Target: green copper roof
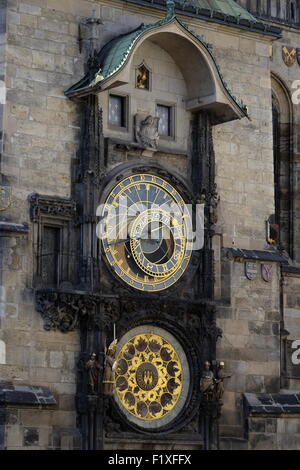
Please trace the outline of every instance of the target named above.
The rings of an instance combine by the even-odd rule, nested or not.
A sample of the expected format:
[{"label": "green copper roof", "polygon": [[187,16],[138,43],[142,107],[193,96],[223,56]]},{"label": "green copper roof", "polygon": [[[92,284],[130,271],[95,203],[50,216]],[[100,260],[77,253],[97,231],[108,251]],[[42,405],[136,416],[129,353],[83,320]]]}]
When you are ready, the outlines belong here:
[{"label": "green copper roof", "polygon": [[86,94],[92,91],[96,91],[100,87],[102,82],[109,78],[119,71],[128,58],[132,49],[140,37],[146,32],[152,29],[168,24],[169,22],[176,21],[187,31],[193,35],[208,51],[217,69],[222,82],[227,92],[246,117],[247,115],[247,107],[234,96],[229,88],[222,75],[220,69],[212,52],[212,45],[206,42],[203,36],[199,35],[175,16],[174,3],[172,0],[167,0],[167,10],[165,18],[153,24],[146,25],[142,24],[139,28],[118,37],[112,40],[103,47],[96,58],[96,67],[93,71],[89,73],[80,81],[65,91],[66,96],[72,96],[76,94]]},{"label": "green copper roof", "polygon": [[145,25],[141,23],[141,26],[130,32],[119,36],[107,43],[101,50],[96,59],[98,66],[97,74],[88,74],[79,82],[65,92],[66,96],[75,91],[83,90],[87,88],[93,88],[98,83],[108,78],[120,69],[125,62],[129,55],[131,50],[141,35],[145,32],[163,25],[174,19],[174,10],[173,7],[167,11],[165,18],[153,24]]},{"label": "green copper roof", "polygon": [[[191,16],[208,21],[227,25],[241,29],[245,29],[264,34],[273,36],[277,38],[281,36],[281,29],[278,27],[259,20],[246,10],[246,9],[239,5],[233,0],[175,0],[175,7],[176,13],[188,16]],[[124,2],[139,5],[148,6],[153,8],[164,9],[166,4],[165,0],[123,0]]]},{"label": "green copper roof", "polygon": [[218,11],[226,15],[230,15],[236,17],[247,19],[253,21],[257,21],[256,18],[245,9],[239,5],[233,0],[178,0],[174,3],[184,9],[192,6],[196,9],[207,9],[213,11]]}]

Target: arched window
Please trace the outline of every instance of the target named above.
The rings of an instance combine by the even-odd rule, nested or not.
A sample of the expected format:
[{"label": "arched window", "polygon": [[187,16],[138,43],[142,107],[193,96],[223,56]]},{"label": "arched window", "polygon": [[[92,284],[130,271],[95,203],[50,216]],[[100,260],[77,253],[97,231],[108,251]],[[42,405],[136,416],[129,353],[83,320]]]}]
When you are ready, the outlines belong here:
[{"label": "arched window", "polygon": [[293,227],[292,198],[293,196],[291,166],[292,156],[292,117],[291,104],[288,93],[283,85],[277,77],[272,76],[272,104],[273,126],[273,144],[274,166],[274,182],[275,204],[275,213],[272,219],[274,224],[279,227],[279,243],[293,258]]}]

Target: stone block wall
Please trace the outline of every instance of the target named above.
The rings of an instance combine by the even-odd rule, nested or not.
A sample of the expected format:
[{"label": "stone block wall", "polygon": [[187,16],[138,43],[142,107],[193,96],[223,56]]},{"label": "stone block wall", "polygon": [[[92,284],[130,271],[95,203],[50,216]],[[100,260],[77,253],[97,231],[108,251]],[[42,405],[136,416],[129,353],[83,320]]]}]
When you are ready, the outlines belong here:
[{"label": "stone block wall", "polygon": [[[6,31],[6,76],[7,96],[4,114],[4,147],[1,170],[13,188],[12,207],[3,214],[6,220],[22,223],[29,222],[28,194],[33,192],[64,197],[71,197],[71,171],[79,146],[81,119],[81,105],[67,99],[62,92],[84,75],[84,52],[80,53],[78,25],[84,18],[93,16],[101,18],[99,47],[114,37],[137,27],[142,22],[152,22],[162,16],[160,12],[136,7],[119,0],[108,1],[8,0],[9,23],[4,29],[5,8],[1,10],[0,50],[3,50],[4,31]],[[265,221],[274,211],[271,99],[270,69],[279,72],[289,83],[297,77],[297,69],[290,70],[282,64],[280,43],[275,47],[273,61],[270,62],[269,39],[220,26],[183,17],[182,19],[214,45],[214,52],[224,75],[234,94],[248,105],[251,121],[245,119],[214,127],[217,181],[220,198],[216,250],[229,246],[262,250],[266,247],[265,236]],[[12,436],[17,428],[8,428],[7,447],[28,445],[43,447],[48,440],[54,448],[59,440],[66,446],[71,445],[68,432],[75,427],[74,395],[75,391],[75,361],[80,348],[78,333],[45,332],[39,315],[34,306],[32,279],[33,264],[32,231],[30,226],[29,234],[7,234],[1,238],[2,262],[0,312],[0,339],[5,345],[5,355],[0,356],[0,379],[48,386],[57,398],[58,409],[42,411],[44,418],[37,418],[28,410],[19,410],[9,426],[17,426],[21,421],[26,429],[17,431],[15,442]],[[243,423],[241,417],[241,398],[243,391],[274,392],[279,390],[280,347],[279,342],[279,273],[277,265],[273,266],[273,281],[267,285],[259,275],[255,281],[246,280],[244,273],[244,264],[226,260],[221,265],[221,257],[218,261],[220,306],[218,323],[224,332],[217,358],[225,360],[226,370],[233,375],[227,382],[221,432],[226,435],[241,439]],[[48,431],[37,432],[38,425],[36,419],[51,423],[54,434],[50,439]],[[294,33],[288,33],[284,41],[299,41]],[[70,429],[59,437],[59,429]],[[174,161],[169,159],[166,165],[172,167]],[[186,172],[186,162],[179,168]]]},{"label": "stone block wall", "polygon": [[246,392],[263,393],[275,393],[280,391],[280,299],[278,294],[279,278],[279,269],[276,263],[272,264],[273,274],[273,281],[268,283],[263,280],[261,274],[261,262],[257,262],[257,277],[250,281],[245,274],[245,262],[231,261],[225,260],[222,265],[223,281],[223,299],[228,297],[228,304],[223,303],[218,312],[218,325],[223,329],[223,336],[218,345],[217,357],[225,362],[226,373],[230,374],[231,378],[226,380],[226,392],[224,398],[223,414],[221,420],[221,432],[224,436],[243,437],[244,429],[242,407],[242,394]]}]

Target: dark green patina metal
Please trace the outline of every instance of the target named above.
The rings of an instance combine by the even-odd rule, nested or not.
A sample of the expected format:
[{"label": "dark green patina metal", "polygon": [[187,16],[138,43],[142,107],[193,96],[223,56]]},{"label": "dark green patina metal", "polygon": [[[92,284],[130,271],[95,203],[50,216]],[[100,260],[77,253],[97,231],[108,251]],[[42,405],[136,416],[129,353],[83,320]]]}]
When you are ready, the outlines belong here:
[{"label": "dark green patina metal", "polygon": [[166,17],[153,24],[145,25],[143,24],[138,28],[128,33],[115,38],[104,46],[97,57],[97,62],[99,66],[98,70],[92,74],[88,74],[80,81],[65,91],[66,96],[70,96],[85,94],[88,92],[94,92],[101,87],[102,83],[119,71],[128,58],[134,46],[143,34],[153,29],[158,28],[175,20],[188,32],[192,34],[208,51],[218,71],[219,75],[226,90],[229,95],[247,117],[248,116],[247,109],[243,102],[239,102],[235,96],[233,96],[231,91],[224,79],[216,60],[212,52],[212,45],[206,42],[203,36],[199,35],[175,16],[174,5],[173,1],[167,0],[167,10]]},{"label": "dark green patina metal", "polygon": [[[175,10],[177,14],[188,16],[197,17],[204,20],[227,25],[241,29],[249,30],[274,37],[275,38],[281,37],[281,28],[272,24],[262,21],[254,16],[244,8],[237,4],[235,0],[175,0]],[[165,9],[166,4],[165,0],[123,0],[124,2],[161,9]]]},{"label": "dark green patina metal", "polygon": [[226,15],[230,15],[236,17],[247,19],[251,21],[257,21],[254,16],[245,9],[239,5],[233,0],[180,0],[175,3],[179,4],[183,9],[193,7],[197,10],[202,9],[208,9],[212,11],[218,11]]}]

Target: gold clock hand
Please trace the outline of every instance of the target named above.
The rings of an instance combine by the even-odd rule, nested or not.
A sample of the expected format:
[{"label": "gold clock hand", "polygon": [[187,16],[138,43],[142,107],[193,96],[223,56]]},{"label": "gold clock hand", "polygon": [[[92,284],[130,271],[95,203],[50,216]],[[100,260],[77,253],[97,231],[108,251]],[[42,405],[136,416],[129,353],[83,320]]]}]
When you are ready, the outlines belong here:
[{"label": "gold clock hand", "polygon": [[131,240],[140,240],[140,238],[136,238],[130,237],[126,239],[117,240],[113,242],[109,243],[108,242],[108,246],[115,245],[117,245],[125,243]]}]

